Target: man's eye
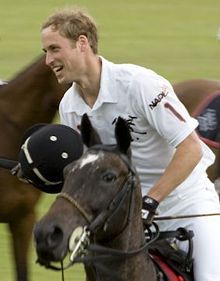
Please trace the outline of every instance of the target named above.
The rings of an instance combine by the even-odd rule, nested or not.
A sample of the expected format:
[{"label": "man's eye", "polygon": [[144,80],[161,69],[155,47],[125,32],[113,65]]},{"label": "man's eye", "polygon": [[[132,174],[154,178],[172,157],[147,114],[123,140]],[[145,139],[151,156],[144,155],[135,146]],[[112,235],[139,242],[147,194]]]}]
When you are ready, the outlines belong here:
[{"label": "man's eye", "polygon": [[54,52],[57,52],[59,50],[57,49],[59,48],[56,47],[52,48],[53,53]]}]

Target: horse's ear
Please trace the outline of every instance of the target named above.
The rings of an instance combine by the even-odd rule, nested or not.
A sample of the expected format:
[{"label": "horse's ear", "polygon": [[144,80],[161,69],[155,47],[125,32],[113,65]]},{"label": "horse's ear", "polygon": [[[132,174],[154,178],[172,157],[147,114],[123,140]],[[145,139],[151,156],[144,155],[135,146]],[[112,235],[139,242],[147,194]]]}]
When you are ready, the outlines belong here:
[{"label": "horse's ear", "polygon": [[130,154],[130,149],[131,137],[129,127],[127,123],[123,118],[119,117],[118,117],[115,128],[115,136],[117,143],[117,145],[120,151],[125,154]]},{"label": "horse's ear", "polygon": [[100,138],[98,134],[94,128],[93,128],[91,123],[87,114],[84,114],[81,121],[81,125],[80,128],[83,141],[84,144],[88,147],[90,147],[97,144],[101,144],[102,143]]}]

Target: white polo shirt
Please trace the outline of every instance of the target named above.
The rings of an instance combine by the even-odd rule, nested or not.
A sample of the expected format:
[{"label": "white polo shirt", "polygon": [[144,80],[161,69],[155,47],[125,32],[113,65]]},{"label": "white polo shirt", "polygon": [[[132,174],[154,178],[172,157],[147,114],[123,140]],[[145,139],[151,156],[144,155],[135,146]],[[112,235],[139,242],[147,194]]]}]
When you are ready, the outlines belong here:
[{"label": "white polo shirt", "polygon": [[[86,104],[77,91],[75,83],[72,86],[65,94],[60,104],[59,108],[61,123],[78,130],[81,122],[82,114],[87,113],[94,127],[100,135],[102,141],[106,144],[115,144],[114,132],[115,122],[119,116],[127,120],[130,128],[132,139],[131,147],[132,149],[132,161],[139,174],[142,186],[143,193],[147,192],[161,176],[172,157],[175,151],[175,147],[180,143],[196,128],[198,124],[197,120],[191,117],[183,105],[176,96],[171,85],[168,81],[151,70],[136,65],[128,64],[114,64],[101,57],[102,62],[101,81],[100,89],[98,97],[92,109]],[[202,142],[203,154],[203,158],[187,179],[177,189],[182,190],[193,185],[201,174],[204,174],[206,169],[214,162],[214,155],[206,145]]]}]

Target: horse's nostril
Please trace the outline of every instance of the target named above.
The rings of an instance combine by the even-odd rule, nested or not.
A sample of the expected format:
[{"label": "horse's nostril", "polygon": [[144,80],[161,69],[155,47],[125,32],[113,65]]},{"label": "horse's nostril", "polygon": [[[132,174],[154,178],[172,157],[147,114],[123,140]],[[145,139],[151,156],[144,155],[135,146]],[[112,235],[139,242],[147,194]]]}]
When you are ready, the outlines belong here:
[{"label": "horse's nostril", "polygon": [[46,239],[48,247],[52,248],[55,247],[60,244],[63,238],[63,232],[60,227],[56,226],[55,226],[51,232],[49,232]]},{"label": "horse's nostril", "polygon": [[48,262],[53,261],[58,261],[62,259],[65,253],[63,250],[64,238],[64,232],[60,226],[53,224],[47,224],[47,223],[42,225],[38,224],[34,230],[34,235],[37,253],[38,258],[38,262],[45,265],[46,266]]}]

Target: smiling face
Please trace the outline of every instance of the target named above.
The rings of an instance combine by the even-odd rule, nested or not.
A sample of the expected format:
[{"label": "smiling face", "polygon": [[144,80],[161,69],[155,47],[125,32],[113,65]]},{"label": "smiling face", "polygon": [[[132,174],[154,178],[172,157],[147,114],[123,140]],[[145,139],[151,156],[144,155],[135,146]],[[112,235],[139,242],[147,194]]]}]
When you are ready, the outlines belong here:
[{"label": "smiling face", "polygon": [[83,44],[86,40],[86,36],[79,36],[78,40],[75,42],[61,35],[61,34],[58,30],[52,29],[54,27],[50,26],[42,30],[41,36],[43,49],[46,54],[46,64],[52,69],[56,76],[59,83],[70,83],[76,81],[80,79],[80,73],[82,73],[83,65],[83,55],[84,51]]}]

